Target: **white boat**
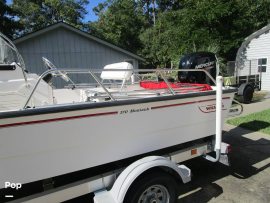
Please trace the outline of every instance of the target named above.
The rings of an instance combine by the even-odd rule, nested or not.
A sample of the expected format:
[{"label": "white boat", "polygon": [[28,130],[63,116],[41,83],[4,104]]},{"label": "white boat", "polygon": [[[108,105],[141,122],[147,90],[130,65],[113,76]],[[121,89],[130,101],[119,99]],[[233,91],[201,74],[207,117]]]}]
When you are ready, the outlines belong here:
[{"label": "white boat", "polygon": [[[59,70],[47,59],[43,58],[44,63],[50,69],[40,76],[25,72],[24,64],[16,48],[8,39],[1,35],[0,44],[0,160],[0,188],[3,188],[6,181],[23,184],[45,179],[117,161],[185,143],[207,137],[215,134],[215,103],[216,97],[215,86],[204,84],[190,84],[175,82],[169,82],[164,75],[173,74],[174,70],[134,70],[131,64],[124,62],[105,66],[100,75],[94,70]],[[226,116],[231,105],[235,90],[231,88],[223,88],[223,116]],[[72,74],[87,74],[96,82],[89,85],[76,84],[70,79]],[[50,84],[50,76],[61,77],[70,83],[66,88],[56,89]],[[163,78],[162,82],[153,79],[153,74]],[[196,70],[203,72],[212,79],[211,75],[206,70]],[[107,82],[111,80],[117,81],[119,84]],[[152,80],[141,79],[147,76]]]}]

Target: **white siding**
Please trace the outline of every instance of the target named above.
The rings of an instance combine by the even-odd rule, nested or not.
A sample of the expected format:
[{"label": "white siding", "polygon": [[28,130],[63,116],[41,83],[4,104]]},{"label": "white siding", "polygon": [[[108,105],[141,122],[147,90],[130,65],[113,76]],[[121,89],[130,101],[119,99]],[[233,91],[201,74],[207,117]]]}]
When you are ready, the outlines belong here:
[{"label": "white siding", "polygon": [[242,63],[244,63],[244,65],[242,69],[238,69],[238,75],[242,76],[251,75],[258,74],[258,60],[256,59],[252,59],[254,60],[246,60]]},{"label": "white siding", "polygon": [[270,90],[270,35],[269,31],[261,35],[257,38],[252,39],[250,43],[247,48],[246,52],[246,56],[248,60],[251,60],[256,61],[255,66],[258,67],[257,62],[257,61],[253,59],[266,58],[267,58],[267,65],[266,72],[264,73],[262,73],[262,89],[265,90]]},{"label": "white siding", "polygon": [[[109,47],[87,38],[69,30],[62,27],[60,27],[55,29],[16,44],[25,61],[27,69],[31,72],[41,74],[46,70],[43,64],[42,59],[43,56],[46,57],[53,62],[56,66],[60,68],[79,69],[101,69],[107,64],[125,61],[127,59],[134,59],[124,53],[115,50]],[[81,81],[85,82],[89,81],[89,75],[72,76],[72,79]],[[64,83],[61,80],[57,80],[57,86],[63,86]],[[138,68],[138,62],[135,58],[134,68]]]}]

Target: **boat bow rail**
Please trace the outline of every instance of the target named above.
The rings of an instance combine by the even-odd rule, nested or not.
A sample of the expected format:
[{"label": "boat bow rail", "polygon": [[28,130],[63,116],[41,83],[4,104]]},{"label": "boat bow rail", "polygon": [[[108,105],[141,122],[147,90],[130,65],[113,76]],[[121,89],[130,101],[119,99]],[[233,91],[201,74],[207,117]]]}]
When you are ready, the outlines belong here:
[{"label": "boat bow rail", "polygon": [[[64,78],[64,80],[70,82],[66,89],[78,90],[82,90],[83,93],[90,95],[94,102],[101,101],[114,101],[126,99],[142,98],[147,97],[163,95],[175,95],[180,94],[200,91],[200,85],[195,87],[191,84],[183,84],[177,88],[175,87],[174,82],[170,82],[167,75],[177,75],[177,72],[181,71],[190,72],[204,72],[210,79],[214,84],[216,83],[214,78],[209,74],[209,72],[203,69],[198,69],[194,70],[190,69],[173,70],[169,69],[159,69],[155,70],[151,69],[142,69],[138,70],[129,68],[130,69],[105,69],[101,70],[97,69],[91,69],[87,70],[83,69],[79,70],[69,69],[59,69],[55,68],[51,68],[40,75],[36,83],[32,89],[24,104],[22,108],[24,109],[29,108],[29,104],[34,95],[36,90],[41,82],[49,75],[56,77]],[[150,78],[150,81],[158,83],[157,77],[166,85],[161,88],[149,89],[140,87],[140,78],[145,78],[145,74],[146,75],[150,73],[155,76],[156,79]],[[76,84],[70,77],[74,74],[79,74],[88,75],[90,79],[94,79],[94,83],[82,84]],[[111,78],[110,83],[106,83],[102,77],[102,75],[109,75],[110,73],[117,76],[117,78]],[[122,73],[126,71],[129,78],[123,78],[123,82],[119,84],[119,78],[116,73]],[[85,101],[89,101],[89,97],[85,94],[84,96]],[[133,81],[129,79],[134,76],[138,79]],[[111,83],[112,80],[118,81],[115,83]],[[60,89],[56,89],[55,91],[60,92]],[[66,103],[75,103],[73,102],[67,101]],[[130,80],[128,85],[125,84],[129,80]],[[126,85],[126,88],[122,87]]]}]

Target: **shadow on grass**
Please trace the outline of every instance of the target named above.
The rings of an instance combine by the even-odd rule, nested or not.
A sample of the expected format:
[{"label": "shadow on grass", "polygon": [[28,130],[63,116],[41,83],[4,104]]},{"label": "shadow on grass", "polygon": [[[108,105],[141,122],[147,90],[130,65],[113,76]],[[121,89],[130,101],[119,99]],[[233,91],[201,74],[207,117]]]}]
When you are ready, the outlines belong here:
[{"label": "shadow on grass", "polygon": [[253,121],[242,123],[237,127],[246,128],[247,128],[247,129],[255,131],[259,131],[266,128],[270,127],[270,123],[263,121],[257,120],[253,120]]}]

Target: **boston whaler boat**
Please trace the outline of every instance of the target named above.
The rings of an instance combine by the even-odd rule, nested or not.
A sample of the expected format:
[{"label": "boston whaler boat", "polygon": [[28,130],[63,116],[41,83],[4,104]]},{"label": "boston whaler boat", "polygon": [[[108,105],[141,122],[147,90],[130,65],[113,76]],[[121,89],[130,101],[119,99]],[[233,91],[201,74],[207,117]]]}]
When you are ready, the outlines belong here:
[{"label": "boston whaler boat", "polygon": [[[24,184],[46,179],[110,163],[172,147],[211,136],[215,134],[216,93],[213,78],[217,75],[205,70],[205,66],[216,69],[215,64],[209,61],[203,66],[193,70],[169,70],[164,69],[150,70],[134,70],[131,64],[124,62],[108,65],[102,70],[71,70],[57,69],[48,59],[43,58],[44,63],[48,70],[41,75],[26,73],[23,61],[16,48],[8,39],[1,34],[0,51],[0,188],[4,188],[7,181]],[[223,88],[222,103],[222,116],[226,116],[230,108],[235,90],[231,88]],[[198,72],[212,82],[208,84],[199,83],[179,82],[178,78],[182,79],[188,75],[197,81]],[[88,74],[92,84],[79,84],[71,79],[73,74]],[[70,83],[64,88],[53,88],[51,77],[60,77]]]}]

